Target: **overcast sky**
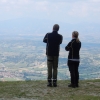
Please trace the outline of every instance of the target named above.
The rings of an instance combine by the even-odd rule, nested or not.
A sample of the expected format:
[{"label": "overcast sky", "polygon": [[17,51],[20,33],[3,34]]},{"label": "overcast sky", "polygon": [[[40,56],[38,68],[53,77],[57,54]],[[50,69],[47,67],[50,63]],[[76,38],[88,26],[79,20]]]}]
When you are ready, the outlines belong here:
[{"label": "overcast sky", "polygon": [[50,19],[54,20],[53,19],[62,21],[66,21],[71,23],[76,22],[84,22],[84,21],[100,23],[100,0],[0,0],[0,21],[10,19],[23,18],[27,17],[30,18],[43,18]]},{"label": "overcast sky", "polygon": [[[95,35],[95,32],[99,34],[100,28],[99,29],[100,21],[100,0],[0,0],[0,22],[5,22],[8,20],[24,19],[28,21],[30,19],[41,19],[44,21],[45,19],[49,23],[50,21],[55,23],[56,21],[59,25],[60,21],[62,23],[68,23],[64,25],[73,24],[80,28],[76,28],[82,33],[80,34],[82,34],[87,32],[88,34],[92,33],[92,36]],[[7,26],[7,24],[5,24],[3,25],[5,26],[0,29],[1,30],[3,30],[0,32],[10,32],[12,29],[12,33],[14,32],[18,33],[18,25],[16,29],[16,25],[13,30],[13,24],[10,31],[9,28],[9,27],[6,29],[4,27]],[[72,26],[70,25],[70,27],[68,27],[65,29],[64,30],[62,25],[60,29],[63,35],[64,32],[67,33],[68,29],[72,27],[74,28],[68,32],[72,32],[72,31],[76,26]],[[35,24],[33,26],[33,24],[25,28],[25,32],[30,32],[34,33],[35,32],[31,29],[36,25]],[[24,32],[24,23],[23,26],[22,24],[23,28],[22,30],[20,25],[20,33]],[[45,31],[46,31],[47,33],[47,30],[43,31],[43,35],[45,34]],[[42,29],[45,29],[46,26],[42,27]],[[37,20],[37,24],[38,23],[40,22]],[[80,25],[84,25],[82,26],[80,27]],[[50,27],[49,29],[51,29],[51,25]],[[2,26],[1,24],[0,28]],[[87,25],[88,23],[88,26],[85,25]],[[10,25],[9,23],[8,24],[9,25]],[[85,26],[85,29],[84,27]],[[49,30],[48,31],[51,31]]]}]

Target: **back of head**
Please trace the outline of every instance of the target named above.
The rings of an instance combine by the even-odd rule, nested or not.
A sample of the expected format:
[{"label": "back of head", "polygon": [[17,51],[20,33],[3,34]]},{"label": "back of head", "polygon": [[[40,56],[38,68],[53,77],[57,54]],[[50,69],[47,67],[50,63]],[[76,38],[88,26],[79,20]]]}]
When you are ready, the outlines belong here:
[{"label": "back of head", "polygon": [[57,24],[56,23],[53,27],[53,31],[58,31],[59,29],[59,25]]},{"label": "back of head", "polygon": [[77,39],[75,40],[78,42],[80,42],[78,37],[79,33],[77,31],[73,31],[72,34],[73,37]]}]

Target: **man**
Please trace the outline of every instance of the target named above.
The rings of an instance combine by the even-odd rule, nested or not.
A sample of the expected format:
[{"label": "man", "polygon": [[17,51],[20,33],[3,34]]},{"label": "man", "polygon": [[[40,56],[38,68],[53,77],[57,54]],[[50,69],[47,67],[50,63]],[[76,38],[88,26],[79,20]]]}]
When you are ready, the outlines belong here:
[{"label": "man", "polygon": [[[44,38],[43,41],[43,42],[47,43],[46,48],[47,62],[48,73],[48,77],[47,78],[48,82],[47,86],[52,87],[52,84],[55,88],[57,85],[57,76],[58,62],[59,57],[60,45],[62,43],[62,39],[63,39],[62,35],[58,34],[59,26],[60,25],[56,24],[53,26],[53,31],[51,33],[47,33]],[[52,83],[53,81],[53,85]]]}]

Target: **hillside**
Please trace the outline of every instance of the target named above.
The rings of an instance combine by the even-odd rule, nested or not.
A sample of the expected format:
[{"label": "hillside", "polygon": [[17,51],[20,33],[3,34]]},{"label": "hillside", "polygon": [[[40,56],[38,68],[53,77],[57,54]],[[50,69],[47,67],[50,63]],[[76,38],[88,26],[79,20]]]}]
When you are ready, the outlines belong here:
[{"label": "hillside", "polygon": [[12,81],[6,82],[8,81],[2,82],[0,82],[0,100],[100,100],[100,79],[96,80],[81,80],[80,83],[80,87],[78,88],[69,88],[66,86],[70,83],[69,82],[68,80],[59,80],[58,83],[58,87],[48,87],[46,86],[47,82],[44,80],[43,82],[42,80],[36,81],[16,81],[10,82]]},{"label": "hillside", "polygon": [[[31,37],[25,36],[27,37],[17,38],[13,38],[5,39],[1,37],[0,38],[0,81],[4,81],[25,80],[42,80],[46,79],[47,73],[47,61],[45,53],[46,46],[47,45],[42,42],[43,37]],[[95,79],[99,78],[100,80],[100,44],[96,43],[82,43],[82,48],[80,54],[80,65],[79,69],[80,79],[84,80],[87,79]],[[59,64],[58,75],[58,79],[65,80],[70,78],[70,75],[69,70],[66,62],[67,60],[68,52],[65,51],[65,47],[68,39],[66,37],[66,42],[63,42],[60,49]]]}]

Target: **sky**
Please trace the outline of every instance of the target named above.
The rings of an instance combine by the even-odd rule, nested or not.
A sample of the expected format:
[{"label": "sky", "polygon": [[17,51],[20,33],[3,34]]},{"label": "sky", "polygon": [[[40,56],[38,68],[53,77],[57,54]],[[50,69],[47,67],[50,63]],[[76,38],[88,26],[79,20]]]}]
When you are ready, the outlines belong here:
[{"label": "sky", "polygon": [[[22,19],[24,19],[28,21],[26,22],[30,21],[30,19],[36,20],[37,22],[41,27],[41,22],[40,20],[44,21],[42,22],[51,23],[52,21],[52,25],[50,25],[50,27],[48,23],[49,28],[47,28],[49,32],[53,24],[57,23],[60,24],[61,24],[61,31],[59,32],[63,32],[66,31],[67,33],[68,28],[65,29],[64,26],[66,26],[67,27],[69,23],[70,29],[71,27],[71,25],[77,27],[75,26],[79,27],[79,28],[75,28],[78,29],[82,34],[82,32],[85,33],[84,29],[85,30],[87,30],[86,32],[91,33],[93,30],[92,36],[94,32],[95,32],[99,34],[100,28],[99,30],[100,20],[100,0],[0,0],[0,23],[4,25],[6,29],[6,26],[10,25],[9,21],[13,22],[14,21],[19,19],[20,23]],[[25,29],[32,30],[33,33],[35,31],[31,29],[33,28],[32,27],[28,27],[27,29],[25,25]],[[3,34],[4,28],[2,25],[0,25],[1,28],[0,29]],[[19,29],[19,33],[21,29],[18,28],[18,27],[18,25],[16,29],[15,27],[15,30],[17,33]],[[46,26],[43,23],[44,27],[42,25],[42,29],[45,29]],[[73,29],[68,32],[70,32],[75,29],[74,28],[72,28]],[[20,24],[24,27],[25,24]],[[7,32],[10,31],[8,32],[12,31],[7,29],[9,31],[5,31]],[[32,24],[34,28],[35,24]],[[13,26],[9,28],[11,28],[14,26],[12,25]],[[46,30],[47,31],[42,31],[44,32],[48,31]],[[17,22],[16,24],[18,24]],[[6,23],[7,22],[9,23]],[[85,29],[84,28],[85,26]],[[24,33],[24,30],[23,31]],[[92,31],[89,31],[90,30]]]},{"label": "sky", "polygon": [[20,18],[30,17],[33,18],[35,17],[40,18],[38,17],[49,19],[54,19],[58,21],[62,21],[66,20],[66,21],[71,23],[76,22],[78,22],[77,23],[82,21],[83,23],[84,21],[100,23],[100,0],[0,0],[0,21],[4,20]]}]

